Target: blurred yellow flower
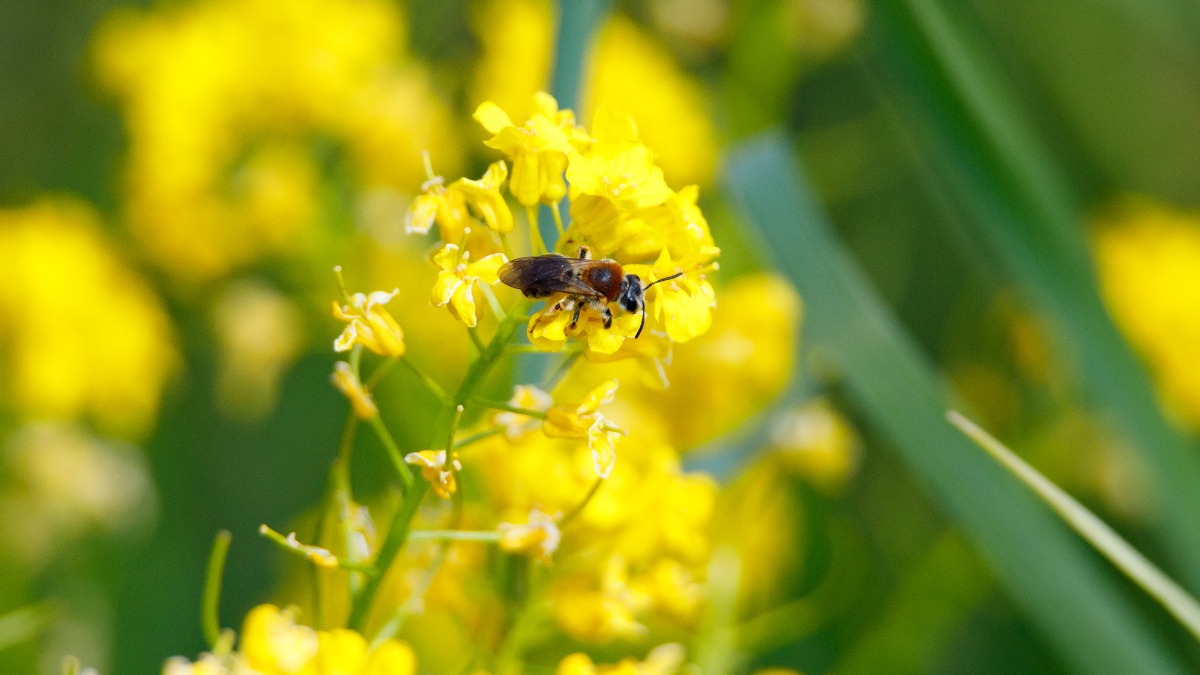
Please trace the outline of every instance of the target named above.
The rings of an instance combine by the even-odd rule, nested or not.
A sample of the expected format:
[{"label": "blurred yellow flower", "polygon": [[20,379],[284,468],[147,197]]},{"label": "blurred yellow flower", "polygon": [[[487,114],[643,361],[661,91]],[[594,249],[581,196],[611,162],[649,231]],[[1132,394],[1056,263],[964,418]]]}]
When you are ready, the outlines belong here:
[{"label": "blurred yellow flower", "polygon": [[548,562],[560,543],[561,537],[556,519],[534,508],[529,514],[527,522],[523,523],[501,522],[497,528],[500,533],[499,545],[502,550],[512,553],[530,553],[540,562]]},{"label": "blurred yellow flower", "polygon": [[[554,404],[551,395],[533,385],[516,385],[514,389],[514,396],[507,402],[514,407],[537,412],[545,412]],[[507,411],[496,414],[494,420],[496,425],[504,428],[506,434],[509,439],[516,439],[523,433],[537,426],[538,419],[516,412]]]},{"label": "blurred yellow flower", "polygon": [[320,168],[312,137],[325,137],[348,149],[348,175],[364,188],[408,191],[422,176],[420,150],[434,151],[442,162],[455,163],[458,154],[448,107],[437,99],[422,68],[403,62],[404,23],[394,4],[379,0],[298,0],[281,5],[267,0],[202,0],[141,13],[129,10],[113,13],[98,30],[94,53],[100,79],[118,98],[130,140],[125,172],[125,210],[133,233],[154,262],[186,285],[209,281],[275,253],[293,255],[317,248]]},{"label": "blurred yellow flower", "polygon": [[260,605],[249,612],[244,621],[239,652],[222,656],[207,654],[193,664],[180,657],[170,658],[164,666],[163,675],[413,675],[416,671],[416,658],[410,646],[404,642],[390,638],[371,645],[356,631],[340,629],[318,631],[296,623],[293,610],[280,610],[272,605]]},{"label": "blurred yellow flower", "polygon": [[265,673],[297,673],[311,662],[317,654],[320,642],[316,630],[296,623],[293,611],[282,611],[272,605],[261,605],[251,610],[244,619],[240,650],[250,667]]},{"label": "blurred yellow flower", "polygon": [[219,405],[226,415],[243,419],[258,418],[270,412],[275,406],[280,381],[286,368],[298,357],[303,345],[303,325],[299,308],[282,293],[267,285],[253,282],[236,282],[223,290],[213,311],[213,323],[220,349],[216,386]]},{"label": "blurred yellow flower", "polygon": [[709,112],[708,96],[699,83],[682,69],[665,46],[641,30],[630,19],[614,13],[600,32],[592,49],[592,66],[586,78],[583,108],[591,119],[598,119],[602,105],[607,104],[630,114],[637,120],[644,142],[655,150],[656,160],[670,181],[685,184],[711,184],[715,171],[717,154],[716,133]]},{"label": "blurred yellow flower", "polygon": [[4,468],[0,489],[0,550],[27,567],[38,569],[48,563],[62,550],[84,536],[97,532],[108,534],[132,533],[151,522],[155,509],[155,494],[145,463],[135,448],[103,441],[72,425],[40,423],[20,427],[0,445],[0,467]]},{"label": "blurred yellow flower", "polygon": [[480,56],[475,67],[471,101],[491,101],[517,119],[525,119],[532,113],[534,93],[545,88],[549,78],[551,57],[550,46],[554,30],[554,5],[548,0],[491,0],[474,4],[471,25],[480,47]]},{"label": "blurred yellow flower", "polygon": [[687,657],[682,646],[673,643],[658,646],[649,653],[643,662],[632,658],[624,659],[614,665],[596,665],[586,653],[574,653],[562,659],[556,670],[556,675],[673,675],[681,671]]},{"label": "blurred yellow flower", "polygon": [[807,480],[821,491],[830,494],[839,494],[858,468],[861,452],[861,443],[852,425],[825,400],[814,400],[787,411],[773,424],[770,440],[772,448],[784,466]]},{"label": "blurred yellow flower", "polygon": [[539,91],[534,97],[533,114],[520,126],[516,126],[505,112],[493,102],[485,101],[475,110],[474,117],[494,137],[484,142],[487,146],[503,151],[513,162],[512,178],[509,182],[510,191],[522,205],[531,206],[541,203],[556,203],[567,194],[562,173],[567,170],[568,154],[572,151],[570,131],[574,129],[574,117],[570,111],[559,111],[554,97]]},{"label": "blurred yellow flower", "polygon": [[155,420],[165,382],[179,362],[171,322],[151,287],[117,255],[115,248],[102,234],[99,219],[87,205],[70,198],[46,198],[26,207],[0,210],[0,251],[4,251],[4,263],[0,267],[0,368],[7,374],[0,381],[0,402],[21,416],[55,419],[91,419],[105,432],[124,437],[141,437]]},{"label": "blurred yellow flower", "polygon": [[376,291],[369,294],[356,293],[350,296],[350,304],[340,305],[335,301],[333,305],[333,316],[339,320],[347,322],[347,326],[334,342],[334,351],[339,352],[349,351],[355,344],[360,344],[367,349],[382,356],[395,357],[403,356],[406,350],[403,331],[396,321],[384,307],[399,291],[395,288],[392,292]]},{"label": "blurred yellow flower", "polygon": [[455,457],[448,457],[446,450],[423,450],[405,455],[405,462],[421,468],[423,478],[428,481],[436,494],[443,499],[449,498],[457,489],[456,473],[462,470],[461,462]]},{"label": "blurred yellow flower", "polygon": [[337,361],[331,379],[335,387],[348,398],[351,403],[355,415],[362,419],[370,419],[378,415],[379,411],[372,397],[348,363],[344,361]]},{"label": "blurred yellow flower", "polygon": [[628,387],[626,399],[634,406],[657,413],[656,417],[666,428],[667,437],[683,448],[691,448],[733,428],[780,393],[789,381],[793,368],[801,316],[800,298],[788,282],[777,276],[757,274],[739,278],[722,289],[722,311],[714,313],[712,327],[702,336],[674,348],[670,365],[665,371],[671,386],[666,388],[632,376],[637,364],[631,361],[591,366],[622,378]]},{"label": "blurred yellow flower", "polygon": [[433,262],[441,270],[431,290],[431,303],[438,307],[447,306],[453,316],[464,323],[467,327],[476,327],[478,320],[473,294],[475,283],[489,284],[499,283],[498,268],[506,262],[506,257],[499,253],[490,254],[474,262],[469,262],[470,251],[462,251],[458,245],[447,243],[434,253]]},{"label": "blurred yellow flower", "polygon": [[1114,319],[1133,345],[1146,359],[1157,380],[1166,408],[1191,428],[1200,428],[1200,373],[1195,366],[1200,358],[1200,234],[1200,213],[1174,208],[1147,200],[1129,198],[1100,220],[1095,235],[1095,253],[1099,285]]},{"label": "blurred yellow flower", "polygon": [[543,425],[543,430],[547,436],[554,438],[587,439],[595,464],[597,475],[602,478],[608,478],[616,459],[615,446],[623,431],[599,412],[599,406],[612,402],[619,384],[617,380],[610,380],[594,388],[579,404],[554,406],[547,411],[547,417]]}]

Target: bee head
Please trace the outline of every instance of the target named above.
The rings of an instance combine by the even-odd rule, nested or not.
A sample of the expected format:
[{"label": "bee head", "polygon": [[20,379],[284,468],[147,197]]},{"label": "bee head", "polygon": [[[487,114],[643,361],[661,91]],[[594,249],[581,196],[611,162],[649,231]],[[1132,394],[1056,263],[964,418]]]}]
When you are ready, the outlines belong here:
[{"label": "bee head", "polygon": [[624,310],[628,312],[635,312],[644,307],[644,289],[640,279],[637,275],[629,274],[623,277],[620,291],[617,297],[617,301]]},{"label": "bee head", "polygon": [[622,281],[621,290],[617,299],[622,308],[629,312],[641,311],[642,319],[634,339],[639,337],[645,324],[646,318],[645,289],[658,283],[681,276],[682,272],[657,280],[644,287],[639,277],[634,274],[625,275]]}]

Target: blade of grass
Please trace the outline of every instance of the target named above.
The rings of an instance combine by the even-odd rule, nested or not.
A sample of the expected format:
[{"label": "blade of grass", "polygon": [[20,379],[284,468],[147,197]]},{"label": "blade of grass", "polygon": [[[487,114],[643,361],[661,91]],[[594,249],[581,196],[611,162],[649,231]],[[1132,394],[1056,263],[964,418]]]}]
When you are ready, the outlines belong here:
[{"label": "blade of grass", "polygon": [[888,0],[878,3],[879,14],[871,29],[882,38],[885,51],[875,56],[875,66],[891,75],[893,95],[918,114],[905,117],[916,122],[917,144],[934,165],[939,189],[954,196],[969,216],[963,219],[1008,274],[1056,323],[1059,352],[1069,356],[1091,407],[1118,428],[1143,453],[1155,482],[1155,512],[1162,516],[1155,536],[1178,574],[1194,591],[1200,587],[1200,505],[1200,466],[1191,444],[1162,417],[1152,385],[1142,366],[1112,323],[1100,299],[1078,224],[1082,214],[1064,170],[1041,141],[1029,116],[1017,104],[1018,97],[985,58],[977,38],[941,3],[934,0]]},{"label": "blade of grass", "polygon": [[888,437],[907,464],[989,561],[1002,583],[1022,605],[1064,659],[1080,671],[1092,673],[1182,672],[1182,665],[1149,630],[1139,614],[1105,576],[1095,557],[1008,474],[974,450],[969,442],[944,423],[946,395],[936,375],[846,253],[836,241],[783,137],[769,134],[740,146],[732,155],[723,177],[727,188],[764,239],[765,253],[787,252],[776,261],[797,286],[806,302],[808,349],[821,349],[840,369],[849,395],[869,421]]},{"label": "blade of grass", "polygon": [[1069,525],[1127,576],[1158,602],[1195,637],[1200,641],[1200,605],[1196,600],[1099,518],[980,427],[952,409],[946,415],[949,422],[993,457],[1042,499]]}]

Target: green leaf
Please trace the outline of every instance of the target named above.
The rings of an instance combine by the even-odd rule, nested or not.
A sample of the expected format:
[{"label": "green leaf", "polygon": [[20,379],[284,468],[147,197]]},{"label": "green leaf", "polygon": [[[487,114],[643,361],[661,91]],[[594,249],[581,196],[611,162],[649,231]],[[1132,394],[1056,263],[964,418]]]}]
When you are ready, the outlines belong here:
[{"label": "green leaf", "polygon": [[884,43],[874,65],[891,76],[879,79],[905,111],[915,142],[930,160],[937,185],[967,212],[961,224],[971,229],[976,240],[986,245],[1005,273],[1042,309],[1042,314],[1053,322],[1060,352],[1080,379],[1084,396],[1092,410],[1124,434],[1145,459],[1154,482],[1152,511],[1162,516],[1153,533],[1180,578],[1195,592],[1200,586],[1200,470],[1194,446],[1162,417],[1152,383],[1138,360],[1111,321],[1101,301],[1079,224],[1083,216],[1065,166],[1051,153],[1027,110],[984,50],[982,39],[954,9],[963,9],[935,0],[889,0],[880,3],[874,29]]},{"label": "green leaf", "polygon": [[866,419],[888,438],[912,471],[990,563],[1002,583],[1067,662],[1084,673],[1183,672],[1183,668],[1104,573],[1095,556],[1010,475],[985,457],[943,420],[948,396],[934,371],[835,238],[783,136],[769,134],[742,145],[732,154],[724,178],[728,190],[763,236],[768,251],[778,252],[777,266],[796,284],[806,303],[808,349],[821,349],[839,368],[849,395]]}]

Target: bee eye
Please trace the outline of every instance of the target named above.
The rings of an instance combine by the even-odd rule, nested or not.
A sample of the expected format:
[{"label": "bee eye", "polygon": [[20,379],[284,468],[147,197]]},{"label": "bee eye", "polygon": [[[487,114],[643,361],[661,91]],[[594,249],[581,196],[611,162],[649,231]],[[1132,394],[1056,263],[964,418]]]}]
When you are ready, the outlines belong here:
[{"label": "bee eye", "polygon": [[621,306],[628,312],[636,312],[639,308],[639,298],[632,293],[623,294],[620,299]]}]

